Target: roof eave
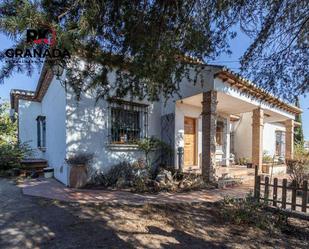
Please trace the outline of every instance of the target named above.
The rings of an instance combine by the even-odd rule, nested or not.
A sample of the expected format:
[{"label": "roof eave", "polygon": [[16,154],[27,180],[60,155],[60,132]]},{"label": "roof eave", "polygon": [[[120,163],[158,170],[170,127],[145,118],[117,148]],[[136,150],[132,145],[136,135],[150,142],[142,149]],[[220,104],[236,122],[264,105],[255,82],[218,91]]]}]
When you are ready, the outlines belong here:
[{"label": "roof eave", "polygon": [[224,69],[217,72],[214,76],[221,79],[231,85],[235,86],[243,91],[245,91],[249,93],[255,97],[259,98],[269,103],[270,104],[275,106],[292,113],[295,114],[301,114],[303,110],[295,106],[289,104],[281,100],[263,89],[260,88],[250,81],[231,71],[225,68]]},{"label": "roof eave", "polygon": [[38,82],[37,86],[35,91],[29,91],[17,89],[12,89],[10,95],[11,104],[11,108],[18,112],[18,100],[21,99],[38,102],[41,102],[51,82],[53,77],[53,73],[51,69],[48,67],[46,63],[44,63]]},{"label": "roof eave", "polygon": [[10,99],[11,109],[14,109],[17,113],[18,111],[18,100],[20,99],[32,101],[35,101],[35,92],[33,91],[29,91],[17,89],[12,89],[10,93]]}]

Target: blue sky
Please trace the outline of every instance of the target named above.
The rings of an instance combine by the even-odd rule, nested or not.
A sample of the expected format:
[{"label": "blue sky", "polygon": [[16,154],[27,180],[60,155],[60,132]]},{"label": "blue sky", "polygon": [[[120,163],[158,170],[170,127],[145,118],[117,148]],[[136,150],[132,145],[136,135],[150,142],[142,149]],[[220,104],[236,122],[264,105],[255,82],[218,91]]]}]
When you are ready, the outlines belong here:
[{"label": "blue sky", "polygon": [[[12,77],[4,81],[4,84],[0,84],[0,97],[2,101],[9,100],[9,94],[11,89],[35,90],[36,86],[39,76],[39,72],[34,72],[31,77],[21,74],[16,74]],[[222,55],[212,62],[214,64],[218,64],[225,65],[234,71],[238,71],[239,65],[238,61],[240,57],[249,45],[251,41],[243,33],[239,33],[236,39],[235,39],[230,42],[231,49],[233,53],[230,56],[226,55]],[[305,138],[307,140],[309,140],[309,97],[301,96],[300,100],[301,102],[301,107],[304,111],[302,118],[303,118],[303,126]],[[12,47],[12,42],[4,35],[0,34],[0,50],[6,49]]]}]

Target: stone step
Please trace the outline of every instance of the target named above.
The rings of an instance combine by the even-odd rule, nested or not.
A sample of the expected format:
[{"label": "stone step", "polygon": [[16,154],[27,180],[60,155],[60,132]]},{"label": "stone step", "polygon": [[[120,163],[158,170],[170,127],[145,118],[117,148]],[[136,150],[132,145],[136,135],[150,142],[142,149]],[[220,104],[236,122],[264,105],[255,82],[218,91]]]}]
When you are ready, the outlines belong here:
[{"label": "stone step", "polygon": [[32,167],[36,168],[34,167],[46,166],[47,164],[47,160],[43,159],[23,159],[21,162],[21,164],[22,166],[30,168]]},{"label": "stone step", "polygon": [[242,184],[242,180],[239,178],[229,178],[225,179],[222,179],[218,180],[217,184],[218,186],[216,187],[221,188],[231,187]]},{"label": "stone step", "polygon": [[48,166],[48,164],[47,160],[43,159],[25,159],[21,161],[21,169],[22,171],[26,176],[34,172],[35,172],[39,174],[43,174],[44,168],[47,168]]}]

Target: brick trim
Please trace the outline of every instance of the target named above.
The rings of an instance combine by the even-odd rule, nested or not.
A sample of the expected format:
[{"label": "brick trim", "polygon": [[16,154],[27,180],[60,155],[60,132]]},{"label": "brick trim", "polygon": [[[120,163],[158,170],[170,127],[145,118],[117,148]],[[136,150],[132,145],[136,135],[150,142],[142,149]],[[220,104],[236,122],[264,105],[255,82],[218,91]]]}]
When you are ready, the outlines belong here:
[{"label": "brick trim", "polygon": [[257,165],[260,171],[262,170],[262,166],[263,160],[262,162],[263,156],[263,138],[264,118],[264,113],[263,109],[259,108],[258,108],[254,110],[253,109],[252,118],[252,161],[253,165]]},{"label": "brick trim", "polygon": [[203,92],[202,111],[202,169],[202,173],[203,179],[207,182],[214,182],[216,175],[215,169],[216,163],[216,143],[215,136],[216,132],[217,112],[217,92],[215,91]]}]

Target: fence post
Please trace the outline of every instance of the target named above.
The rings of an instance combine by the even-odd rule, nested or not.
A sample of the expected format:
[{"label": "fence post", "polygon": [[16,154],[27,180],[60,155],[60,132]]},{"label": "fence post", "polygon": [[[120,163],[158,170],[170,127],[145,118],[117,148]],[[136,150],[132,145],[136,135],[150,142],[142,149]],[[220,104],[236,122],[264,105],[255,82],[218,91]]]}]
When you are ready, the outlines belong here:
[{"label": "fence post", "polygon": [[302,198],[302,208],[301,206],[302,212],[306,212],[308,199],[308,182],[306,181],[303,182]]},{"label": "fence post", "polygon": [[273,206],[277,207],[275,206],[277,206],[277,194],[278,182],[278,178],[274,178],[273,194]]},{"label": "fence post", "polygon": [[255,193],[254,193],[256,201],[259,202],[260,200],[260,190],[261,176],[257,176],[256,178],[255,189]]},{"label": "fence post", "polygon": [[286,202],[287,186],[287,179],[283,179],[282,188],[282,208],[285,209],[286,207]]},{"label": "fence post", "polygon": [[269,194],[269,177],[267,177],[269,176],[265,177],[265,182],[264,197],[264,203],[268,204]]},{"label": "fence post", "polygon": [[297,184],[296,180],[293,180],[292,183],[292,200],[291,209],[294,210],[296,209],[296,198]]},{"label": "fence post", "polygon": [[254,181],[255,179],[254,184],[254,198],[258,200],[259,202],[259,193],[258,188],[259,190],[258,175],[258,170],[257,165],[253,166],[255,167],[255,174]]},{"label": "fence post", "polygon": [[258,175],[258,167],[259,166],[255,165],[255,177],[259,176]]}]

